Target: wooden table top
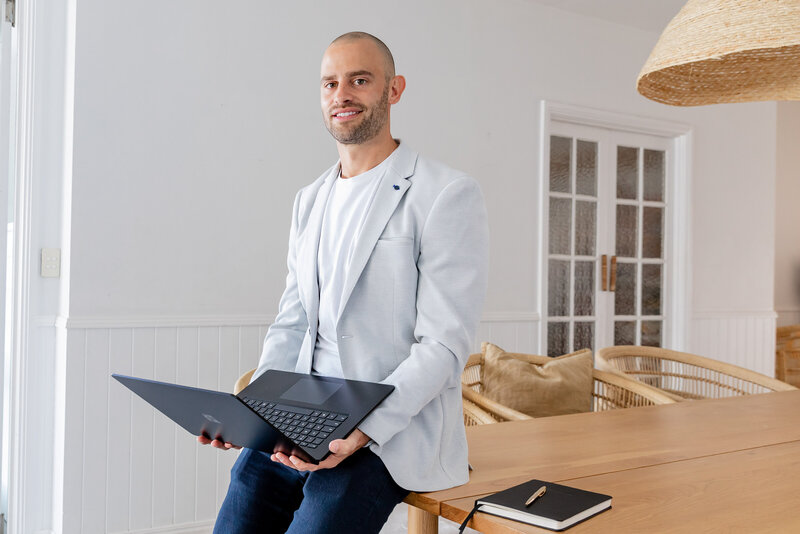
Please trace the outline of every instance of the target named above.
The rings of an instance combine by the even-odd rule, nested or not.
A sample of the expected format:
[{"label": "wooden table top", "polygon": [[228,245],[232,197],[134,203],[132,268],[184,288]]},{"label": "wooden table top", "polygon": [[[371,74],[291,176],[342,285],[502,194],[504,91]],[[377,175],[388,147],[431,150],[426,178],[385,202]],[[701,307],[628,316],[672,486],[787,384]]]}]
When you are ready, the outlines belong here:
[{"label": "wooden table top", "polygon": [[[592,491],[612,495],[612,508],[569,529],[570,534],[593,533],[645,533],[696,532],[712,530],[724,532],[800,532],[800,441],[785,443],[679,461],[557,482]],[[475,514],[471,527],[487,534],[537,533],[551,532],[536,527],[484,514]],[[477,497],[442,502],[442,516],[457,522],[463,521]]]},{"label": "wooden table top", "polygon": [[[443,503],[447,502],[449,515],[457,518],[463,498],[471,504],[476,496],[492,493],[533,478],[557,482],[581,479],[691,460],[800,440],[800,390],[732,398],[685,402],[676,404],[562,416],[468,428],[467,434],[470,447],[470,462],[474,467],[469,484],[437,492],[412,494],[405,502],[434,514],[444,515]],[[603,490],[615,497],[615,506],[619,506],[616,494]]]}]

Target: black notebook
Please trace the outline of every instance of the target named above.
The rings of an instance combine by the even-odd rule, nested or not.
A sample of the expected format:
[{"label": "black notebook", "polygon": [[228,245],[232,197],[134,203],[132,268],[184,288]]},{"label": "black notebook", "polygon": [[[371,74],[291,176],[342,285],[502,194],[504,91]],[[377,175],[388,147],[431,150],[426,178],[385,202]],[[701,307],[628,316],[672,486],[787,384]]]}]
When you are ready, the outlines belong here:
[{"label": "black notebook", "polygon": [[[577,523],[595,515],[611,507],[611,496],[538,480],[531,480],[522,484],[477,500],[475,504],[477,511],[499,516],[556,531],[563,530]],[[545,493],[534,501],[531,505],[526,507],[525,502],[542,486],[546,487]]]}]

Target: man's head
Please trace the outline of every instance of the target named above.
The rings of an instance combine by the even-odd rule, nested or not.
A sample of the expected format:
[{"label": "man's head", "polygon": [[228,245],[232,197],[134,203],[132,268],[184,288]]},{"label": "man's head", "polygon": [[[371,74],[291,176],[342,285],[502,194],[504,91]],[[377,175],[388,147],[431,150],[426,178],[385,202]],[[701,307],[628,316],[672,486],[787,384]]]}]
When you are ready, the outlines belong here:
[{"label": "man's head", "polygon": [[323,57],[321,68],[321,106],[326,127],[340,144],[362,144],[380,137],[392,138],[389,129],[389,106],[399,100],[405,86],[404,77],[395,75],[393,56],[386,45],[376,37],[363,32],[350,32],[337,38],[330,44]]}]

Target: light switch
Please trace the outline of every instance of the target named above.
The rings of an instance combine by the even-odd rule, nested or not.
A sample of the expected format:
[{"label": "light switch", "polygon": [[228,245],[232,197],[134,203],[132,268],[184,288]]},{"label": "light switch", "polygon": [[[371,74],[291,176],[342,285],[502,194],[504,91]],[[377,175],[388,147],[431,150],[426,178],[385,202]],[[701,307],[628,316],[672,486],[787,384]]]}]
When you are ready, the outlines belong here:
[{"label": "light switch", "polygon": [[61,250],[58,248],[43,248],[41,252],[41,276],[49,278],[58,278],[60,275],[60,270]]}]

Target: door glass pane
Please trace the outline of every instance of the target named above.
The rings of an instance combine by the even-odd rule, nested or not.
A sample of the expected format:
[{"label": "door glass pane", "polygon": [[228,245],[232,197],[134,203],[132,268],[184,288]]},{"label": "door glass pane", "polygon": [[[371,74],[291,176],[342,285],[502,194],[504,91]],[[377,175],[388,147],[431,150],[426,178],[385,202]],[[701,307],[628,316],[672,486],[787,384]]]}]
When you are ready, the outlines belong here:
[{"label": "door glass pane", "polygon": [[568,337],[569,323],[565,322],[550,322],[548,325],[548,356],[554,357],[562,355],[570,352],[568,344]]},{"label": "door glass pane", "polygon": [[645,149],[644,152],[643,168],[644,172],[643,196],[644,200],[664,202],[664,185],[665,167],[664,163],[665,155],[664,151],[650,150]]},{"label": "door glass pane", "polygon": [[549,252],[552,254],[562,254],[566,255],[570,254],[571,246],[570,240],[571,232],[571,220],[572,200],[561,198],[550,198],[549,231]]},{"label": "door glass pane", "polygon": [[578,200],[576,203],[576,218],[575,255],[595,256],[596,224],[596,202]]},{"label": "door glass pane", "polygon": [[622,199],[628,199],[632,200],[637,199],[638,171],[638,148],[617,146],[617,198]]},{"label": "door glass pane", "polygon": [[662,321],[642,321],[642,330],[641,345],[648,346],[660,347],[662,335],[661,332]]},{"label": "door glass pane", "polygon": [[577,163],[576,186],[576,193],[582,195],[597,196],[597,143],[593,142],[577,140]]},{"label": "door glass pane", "polygon": [[653,207],[643,207],[643,230],[642,255],[646,258],[662,258],[663,229],[663,208]]},{"label": "door glass pane", "polygon": [[548,315],[552,317],[565,316],[569,316],[569,288],[570,262],[562,260],[549,260],[548,287]]},{"label": "door glass pane", "polygon": [[637,256],[637,245],[638,241],[637,234],[637,228],[638,210],[637,206],[625,205],[617,205],[616,212],[616,255],[622,257],[628,257],[632,258]]},{"label": "door glass pane", "polygon": [[661,315],[661,303],[662,265],[654,264],[656,265],[642,265],[642,315]]},{"label": "door glass pane", "polygon": [[594,334],[594,322],[574,322],[574,330],[573,351],[575,351],[586,348],[594,350],[593,338]]},{"label": "door glass pane", "polygon": [[570,170],[572,146],[572,139],[555,136],[551,136],[550,145],[550,191],[567,193],[571,192]]},{"label": "door glass pane", "polygon": [[594,295],[595,291],[594,276],[595,263],[591,261],[575,261],[574,286],[575,295],[574,308],[574,314],[583,316],[590,315],[594,315]]},{"label": "door glass pane", "polygon": [[636,264],[632,263],[619,263],[618,261],[617,266],[616,288],[614,297],[615,303],[614,315],[636,315]]},{"label": "door glass pane", "polygon": [[614,345],[636,345],[635,334],[635,321],[616,321],[614,325]]}]

